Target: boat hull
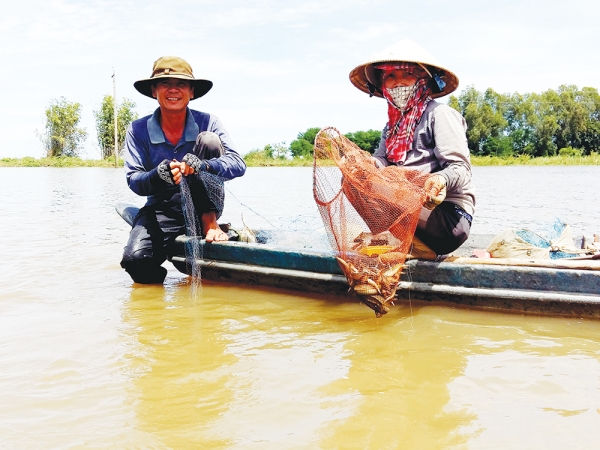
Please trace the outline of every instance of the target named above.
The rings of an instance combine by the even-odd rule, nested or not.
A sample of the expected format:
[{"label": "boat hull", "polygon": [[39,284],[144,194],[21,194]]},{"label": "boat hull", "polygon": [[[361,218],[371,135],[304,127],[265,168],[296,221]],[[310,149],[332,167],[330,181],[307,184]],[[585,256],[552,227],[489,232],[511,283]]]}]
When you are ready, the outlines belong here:
[{"label": "boat hull", "polygon": [[[532,261],[533,266],[519,265],[482,264],[475,259],[463,258],[453,260],[449,257],[448,261],[436,262],[413,260],[406,263],[397,294],[397,302],[418,301],[450,303],[461,306],[524,313],[558,315],[582,317],[600,317],[600,261],[581,261],[571,267],[540,267],[541,261]],[[347,295],[351,298],[356,298],[348,292],[348,284],[332,252],[322,251],[286,249],[263,244],[251,244],[238,242],[210,243],[194,238],[182,236],[177,239],[180,255],[172,258],[173,263],[182,273],[189,273],[190,261],[186,261],[185,245],[197,245],[203,257],[196,262],[201,266],[202,278],[250,285],[261,285],[331,295]]]}]

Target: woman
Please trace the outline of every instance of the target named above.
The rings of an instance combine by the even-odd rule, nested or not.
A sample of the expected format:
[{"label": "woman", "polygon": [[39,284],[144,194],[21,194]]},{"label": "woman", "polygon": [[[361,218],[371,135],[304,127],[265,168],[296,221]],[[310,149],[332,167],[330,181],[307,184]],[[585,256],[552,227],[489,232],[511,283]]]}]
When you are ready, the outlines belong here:
[{"label": "woman", "polygon": [[396,165],[434,174],[426,183],[427,199],[421,212],[415,234],[413,256],[429,259],[452,252],[467,240],[470,231],[475,202],[474,192],[471,181],[471,168],[469,152],[467,145],[465,120],[456,110],[433,99],[452,93],[458,86],[458,79],[455,74],[442,66],[422,48],[410,40],[402,40],[350,71],[350,80],[356,87],[372,96],[383,98],[388,102],[388,121],[383,131],[379,147],[373,155],[375,165],[380,168]]}]

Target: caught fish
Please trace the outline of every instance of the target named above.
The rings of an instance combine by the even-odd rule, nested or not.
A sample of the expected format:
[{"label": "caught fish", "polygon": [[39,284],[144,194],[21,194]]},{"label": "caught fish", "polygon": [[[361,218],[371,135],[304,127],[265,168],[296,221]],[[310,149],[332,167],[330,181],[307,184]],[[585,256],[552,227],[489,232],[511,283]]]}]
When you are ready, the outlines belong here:
[{"label": "caught fish", "polygon": [[336,257],[341,269],[346,277],[350,287],[349,291],[357,295],[360,301],[375,311],[376,317],[380,317],[388,312],[395,299],[395,295],[397,287],[404,265],[399,263],[391,266],[384,265],[376,269],[368,266],[358,269],[352,262]]},{"label": "caught fish", "polygon": [[356,293],[362,303],[374,310],[376,317],[378,318],[390,311],[390,305],[393,304],[393,299],[384,299],[381,295],[375,294],[360,294]]},{"label": "caught fish", "polygon": [[243,215],[244,214],[241,214],[241,218],[243,226],[243,228],[239,233],[239,241],[249,243],[256,243],[257,241],[255,233],[247,226],[244,220]]}]

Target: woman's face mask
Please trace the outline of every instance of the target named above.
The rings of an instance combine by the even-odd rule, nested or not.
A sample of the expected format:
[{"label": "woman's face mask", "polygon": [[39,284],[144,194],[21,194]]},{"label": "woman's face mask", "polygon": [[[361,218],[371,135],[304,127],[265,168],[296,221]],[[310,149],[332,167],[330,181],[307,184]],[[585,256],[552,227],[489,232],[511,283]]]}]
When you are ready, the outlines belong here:
[{"label": "woman's face mask", "polygon": [[389,89],[385,88],[387,91],[393,103],[398,109],[402,110],[406,105],[409,99],[414,92],[417,85],[414,84],[409,86],[400,86],[393,88]]}]

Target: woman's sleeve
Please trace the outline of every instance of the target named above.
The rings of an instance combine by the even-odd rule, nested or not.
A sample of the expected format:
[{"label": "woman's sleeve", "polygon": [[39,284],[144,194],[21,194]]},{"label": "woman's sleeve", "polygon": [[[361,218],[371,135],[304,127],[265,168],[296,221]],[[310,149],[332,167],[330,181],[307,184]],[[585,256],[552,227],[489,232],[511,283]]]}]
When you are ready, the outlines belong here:
[{"label": "woman's sleeve", "polygon": [[450,107],[442,104],[433,111],[433,132],[436,146],[434,151],[442,170],[435,173],[442,176],[446,179],[447,190],[453,190],[467,184],[471,181],[471,170],[470,155],[467,143],[466,130],[466,123],[463,117],[457,111]]},{"label": "woman's sleeve", "polygon": [[385,144],[386,139],[385,138],[388,128],[386,123],[386,125],[381,133],[381,137],[378,148],[375,151],[373,155],[376,161],[377,167],[381,168],[382,167],[386,167],[390,165],[387,159],[387,152]]}]

